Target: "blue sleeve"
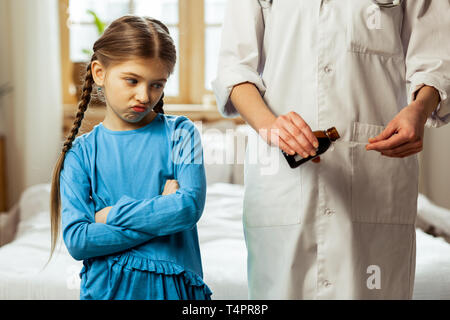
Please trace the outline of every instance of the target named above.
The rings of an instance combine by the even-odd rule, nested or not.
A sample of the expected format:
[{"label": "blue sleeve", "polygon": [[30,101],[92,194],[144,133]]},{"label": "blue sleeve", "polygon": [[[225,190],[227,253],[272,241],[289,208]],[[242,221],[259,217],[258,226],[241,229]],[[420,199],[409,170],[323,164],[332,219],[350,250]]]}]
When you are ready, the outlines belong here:
[{"label": "blue sleeve", "polygon": [[186,118],[175,129],[172,136],[171,160],[174,166],[174,177],[178,182],[179,188],[174,194],[157,196],[150,199],[137,200],[125,195],[121,197],[109,213],[107,217],[107,225],[125,228],[143,232],[155,236],[160,236],[172,234],[182,231],[192,229],[200,218],[204,209],[206,194],[206,179],[203,161],[203,152],[199,133],[191,121]]},{"label": "blue sleeve", "polygon": [[77,260],[83,260],[94,257],[107,255],[120,252],[131,248],[148,241],[153,237],[147,234],[117,226],[114,226],[95,222],[95,208],[94,203],[90,195],[91,188],[89,178],[82,166],[82,162],[71,149],[66,156],[60,178],[61,210],[62,233],[65,244],[72,257]]}]

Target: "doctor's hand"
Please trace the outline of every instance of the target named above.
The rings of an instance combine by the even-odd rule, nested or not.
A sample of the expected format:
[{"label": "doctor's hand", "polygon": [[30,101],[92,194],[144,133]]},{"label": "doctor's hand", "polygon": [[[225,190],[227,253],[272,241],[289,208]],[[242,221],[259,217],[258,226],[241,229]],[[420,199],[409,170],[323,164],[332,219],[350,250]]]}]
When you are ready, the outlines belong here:
[{"label": "doctor's hand", "polygon": [[107,216],[109,213],[112,207],[110,206],[111,207],[106,207],[102,209],[95,214],[95,222],[98,223],[102,223],[106,224]]},{"label": "doctor's hand", "polygon": [[177,181],[178,180],[167,180],[165,185],[164,188],[162,195],[169,195],[174,193],[179,189],[179,185]]},{"label": "doctor's hand", "polygon": [[427,119],[422,112],[410,105],[401,110],[396,116],[377,137],[369,139],[369,143],[366,147],[366,150],[373,150],[378,151],[383,155],[390,157],[395,157],[402,158],[412,155],[421,151],[423,147],[424,126]]},{"label": "doctor's hand", "polygon": [[[288,154],[293,155],[298,154],[304,158],[317,155],[315,151],[318,146],[318,140],[307,123],[303,119],[300,115],[292,111],[287,114],[274,117],[265,123],[266,124],[259,128],[259,135],[270,145],[278,146],[282,150]],[[314,162],[320,162],[319,157],[317,157]]]},{"label": "doctor's hand", "polygon": [[391,120],[383,131],[376,137],[369,139],[369,143],[366,147],[366,150],[373,150],[378,151],[383,155],[390,157],[394,157],[403,158],[420,152],[423,148],[424,127],[428,117],[436,108],[440,101],[440,97],[438,91],[432,87],[428,86],[424,86],[418,93],[416,99],[411,104],[404,108]]}]

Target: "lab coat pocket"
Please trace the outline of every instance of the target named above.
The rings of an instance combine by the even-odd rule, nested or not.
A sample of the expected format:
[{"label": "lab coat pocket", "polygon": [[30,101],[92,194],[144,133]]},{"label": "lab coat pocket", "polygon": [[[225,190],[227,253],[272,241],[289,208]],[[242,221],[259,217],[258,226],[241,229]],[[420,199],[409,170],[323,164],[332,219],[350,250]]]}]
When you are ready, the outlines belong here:
[{"label": "lab coat pocket", "polygon": [[355,122],[351,142],[352,174],[352,220],[356,222],[399,224],[415,224],[418,184],[418,163],[416,155],[403,158],[392,158],[383,156],[377,151],[367,151],[365,147],[369,138],[374,137],[383,131],[383,126],[374,125]]},{"label": "lab coat pocket", "polygon": [[251,133],[248,140],[244,170],[244,176],[245,188],[243,208],[243,219],[245,227],[265,227],[300,224],[301,220],[301,214],[302,210],[301,205],[301,177],[300,170],[290,168],[286,160],[278,147],[269,147],[257,133]]},{"label": "lab coat pocket", "polygon": [[352,52],[390,57],[397,56],[403,56],[403,50],[401,38],[401,31],[403,15],[402,6],[397,6],[390,8],[381,8],[375,4],[370,0],[348,0],[347,33],[347,49]]}]

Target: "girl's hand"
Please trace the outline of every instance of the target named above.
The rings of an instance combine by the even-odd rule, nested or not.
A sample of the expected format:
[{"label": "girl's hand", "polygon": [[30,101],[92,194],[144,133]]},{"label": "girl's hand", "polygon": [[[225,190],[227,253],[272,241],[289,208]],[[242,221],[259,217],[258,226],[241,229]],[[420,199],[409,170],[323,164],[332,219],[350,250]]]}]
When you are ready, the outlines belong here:
[{"label": "girl's hand", "polygon": [[110,206],[111,207],[106,207],[99,211],[95,214],[95,222],[98,223],[102,223],[106,224],[107,216],[109,213],[112,207]]},{"label": "girl's hand", "polygon": [[179,186],[177,180],[167,180],[165,185],[164,188],[162,195],[169,195],[175,193],[179,188]]},{"label": "girl's hand", "polygon": [[386,127],[381,134],[376,137],[369,139],[369,143],[366,147],[366,150],[373,150],[381,152],[381,154],[390,157],[395,157],[402,158],[412,155],[421,151],[423,147],[423,143],[424,129],[427,118],[426,114],[416,105],[420,102],[413,101],[410,105],[401,110],[395,117]]},{"label": "girl's hand", "polygon": [[[167,195],[175,193],[179,188],[179,186],[177,180],[167,180],[165,185],[164,190],[162,195]],[[95,214],[95,222],[100,223],[105,223],[106,225],[107,216],[109,213],[112,207],[110,206],[111,207],[106,207],[99,211]]]},{"label": "girl's hand", "polygon": [[316,155],[316,149],[319,145],[316,137],[309,126],[300,115],[292,111],[287,114],[278,116],[274,119],[272,119],[266,124],[259,128],[259,135],[270,145],[275,145],[288,154],[293,155],[298,154],[304,158]]}]

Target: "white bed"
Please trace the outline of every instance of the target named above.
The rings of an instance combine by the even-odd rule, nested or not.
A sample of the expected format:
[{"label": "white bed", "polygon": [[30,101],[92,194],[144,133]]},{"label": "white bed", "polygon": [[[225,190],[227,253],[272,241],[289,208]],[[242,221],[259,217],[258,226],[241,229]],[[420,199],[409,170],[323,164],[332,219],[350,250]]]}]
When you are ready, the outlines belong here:
[{"label": "white bed", "polygon": [[[79,299],[79,288],[80,280],[78,274],[82,266],[82,262],[74,260],[69,254],[61,240],[52,260],[46,269],[42,270],[48,258],[50,247],[49,201],[50,184],[39,184],[31,187],[24,191],[18,204],[9,212],[0,216],[0,299]],[[212,299],[247,299],[246,250],[241,220],[243,192],[242,165],[214,165],[210,160],[230,148],[234,149],[234,141],[214,133],[202,137],[203,142],[208,184],[205,210],[198,226],[200,244],[205,281],[213,291]],[[450,299],[450,244],[441,237],[434,237],[421,230],[431,230],[436,234],[450,237],[450,211],[436,206],[421,195],[419,199],[419,220],[421,229],[417,228],[417,260],[414,299]],[[223,132],[232,128],[227,121],[222,126],[215,124]],[[248,128],[244,126],[237,129],[242,136]]]},{"label": "white bed", "polygon": [[[0,247],[0,299],[79,299],[79,287],[80,281],[78,274],[82,266],[82,262],[74,260],[69,254],[61,240],[49,265],[42,270],[49,256],[50,244],[50,231],[48,203],[50,188],[48,184],[32,186],[23,193],[19,207],[9,213],[11,219],[13,215],[22,214],[16,234],[13,241]],[[240,216],[242,209],[242,186],[223,183],[217,183],[209,186],[205,213],[198,225],[199,234],[204,270],[204,279],[214,293],[214,299],[247,299],[246,262],[246,250],[244,241]]]},{"label": "white bed", "polygon": [[[9,213],[9,219],[15,214],[22,214],[14,240],[0,248],[0,299],[79,299],[79,273],[82,263],[73,259],[68,253],[64,245],[59,245],[54,257],[46,269],[41,270],[48,259],[50,239],[50,230],[48,214],[48,201],[50,184],[32,186],[23,193],[19,207]],[[207,200],[204,214],[198,225],[205,280],[214,293],[213,299],[247,299],[246,258],[246,250],[243,236],[241,219],[243,186],[229,183],[215,183],[208,186]],[[434,237],[417,228],[417,261],[414,299],[450,299],[450,244],[440,237]],[[430,208],[436,212],[434,205],[430,203],[420,209],[425,210]],[[450,211],[439,208],[444,212],[450,217]],[[427,198],[421,197],[420,201],[424,202]]]}]

